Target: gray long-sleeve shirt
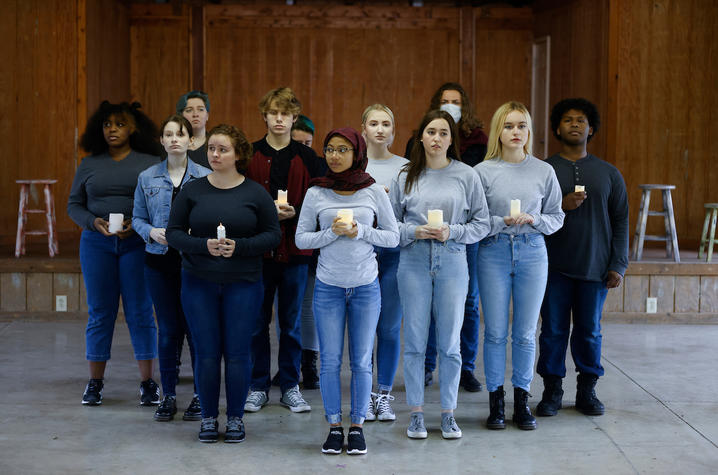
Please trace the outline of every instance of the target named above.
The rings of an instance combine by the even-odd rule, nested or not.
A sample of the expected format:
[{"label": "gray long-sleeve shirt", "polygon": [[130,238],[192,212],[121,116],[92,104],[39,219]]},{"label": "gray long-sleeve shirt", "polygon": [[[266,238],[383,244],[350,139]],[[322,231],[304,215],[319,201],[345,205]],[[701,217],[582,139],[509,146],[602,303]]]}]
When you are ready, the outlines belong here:
[{"label": "gray long-sleeve shirt", "polygon": [[[328,188],[313,186],[306,192],[299,218],[295,238],[296,246],[301,249],[320,249],[316,277],[326,284],[344,288],[352,288],[369,284],[377,278],[378,268],[374,246],[391,248],[396,247],[399,241],[398,227],[387,195],[383,187],[377,184],[373,184],[350,195],[341,195]],[[357,226],[358,235],[354,239],[337,235],[330,229],[339,209],[352,209]],[[373,227],[375,217],[378,228]]]},{"label": "gray long-sleeve shirt", "polygon": [[114,161],[107,153],[85,157],[78,168],[73,181],[68,201],[67,212],[71,219],[80,226],[87,230],[95,231],[94,221],[97,216],[109,220],[109,213],[123,213],[125,219],[131,218],[133,211],[134,193],[139,174],[146,169],[160,162],[159,157],[131,151],[129,155],[120,161]]},{"label": "gray long-sleeve shirt", "polygon": [[546,162],[554,168],[564,195],[575,191],[575,185],[584,185],[587,196],[586,200],[575,210],[567,211],[563,228],[546,240],[549,260],[549,268],[573,278],[591,281],[603,281],[609,270],[624,274],[628,265],[629,211],[626,187],[622,176],[616,167],[590,154],[574,162],[557,155],[548,158]]},{"label": "gray long-sleeve shirt", "polygon": [[[506,162],[498,158],[485,160],[474,167],[482,182],[491,217],[491,229],[489,237],[500,233],[510,234],[541,233],[549,235],[561,228],[564,218],[564,213],[561,208],[562,198],[561,190],[553,168],[536,157],[528,156],[519,163]],[[534,219],[534,224],[528,224],[507,226],[503,218],[510,215],[510,202],[515,199],[521,200],[521,212],[531,214]]]},{"label": "gray long-sleeve shirt", "polygon": [[448,166],[440,169],[425,168],[408,194],[404,191],[407,174],[402,171],[391,183],[390,198],[399,226],[401,246],[406,246],[415,240],[415,231],[417,226],[427,224],[428,209],[441,209],[443,213],[443,221],[449,225],[450,232],[449,239],[459,243],[470,244],[477,242],[487,235],[489,228],[489,211],[479,177],[468,165],[456,160],[451,160]]},{"label": "gray long-sleeve shirt", "polygon": [[398,176],[401,169],[409,160],[394,154],[393,156],[387,159],[373,159],[369,158],[366,170],[375,180],[379,184],[388,188],[390,187],[393,179]]}]

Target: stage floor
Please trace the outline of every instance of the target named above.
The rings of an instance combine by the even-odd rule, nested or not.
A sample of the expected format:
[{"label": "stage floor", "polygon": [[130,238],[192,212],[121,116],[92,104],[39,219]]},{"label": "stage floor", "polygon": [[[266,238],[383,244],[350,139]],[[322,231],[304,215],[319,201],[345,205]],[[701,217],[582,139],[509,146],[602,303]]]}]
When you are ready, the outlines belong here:
[{"label": "stage floor", "polygon": [[[395,382],[397,422],[367,422],[365,429],[369,453],[364,456],[325,456],[319,452],[327,432],[319,390],[303,393],[313,408],[311,413],[293,414],[278,404],[278,390],[270,392],[270,404],[258,413],[245,415],[247,441],[239,445],[198,443],[198,423],[178,420],[166,423],[153,422],[153,409],[138,406],[138,378],[125,325],[118,325],[107,376],[102,407],[84,407],[79,403],[86,381],[87,365],[84,359],[84,325],[81,321],[37,322],[19,320],[0,323],[0,366],[4,391],[0,441],[0,474],[90,473],[174,474],[185,473],[438,473],[546,473],[557,474],[714,473],[718,457],[718,371],[715,366],[718,326],[604,324],[603,362],[606,372],[596,391],[608,409],[602,417],[585,417],[573,408],[575,389],[573,364],[569,362],[569,376],[565,381],[564,409],[554,418],[539,418],[537,431],[524,432],[509,424],[505,431],[489,431],[482,426],[488,413],[488,394],[460,392],[456,416],[465,436],[459,440],[442,440],[439,429],[439,392],[436,384],[426,390],[428,439],[423,441],[409,440],[405,434],[408,418],[401,364]],[[186,362],[177,397],[182,410],[190,400],[192,387]],[[346,354],[343,368],[344,414],[349,414],[349,369]],[[530,403],[532,410],[540,399],[542,384],[540,378],[534,381]],[[507,417],[512,415],[512,390],[507,373]],[[483,366],[475,372],[483,383]]]}]

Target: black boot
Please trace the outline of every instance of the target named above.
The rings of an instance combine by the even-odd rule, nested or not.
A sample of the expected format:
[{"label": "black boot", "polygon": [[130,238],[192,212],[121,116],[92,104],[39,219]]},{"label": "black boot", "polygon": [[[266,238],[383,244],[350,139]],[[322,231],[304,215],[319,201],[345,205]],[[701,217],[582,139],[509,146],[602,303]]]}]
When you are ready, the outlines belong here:
[{"label": "black boot", "polygon": [[536,410],[538,416],[544,417],[547,416],[555,416],[562,407],[562,397],[564,393],[562,389],[562,378],[558,376],[548,375],[543,378],[544,388],[542,399],[537,406]]},{"label": "black boot", "polygon": [[302,356],[301,369],[303,380],[303,388],[306,390],[319,389],[319,379],[317,371],[317,360],[318,352],[310,350],[302,350]]},{"label": "black boot", "polygon": [[490,414],[487,420],[487,428],[496,430],[499,429],[505,429],[505,413],[504,409],[505,405],[504,399],[505,393],[503,386],[499,386],[496,391],[489,393],[490,401]]},{"label": "black boot", "polygon": [[586,415],[596,416],[603,415],[605,411],[605,407],[596,396],[595,391],[595,386],[598,379],[597,375],[579,373],[577,380],[577,390],[575,408]]},{"label": "black boot", "polygon": [[530,395],[527,391],[521,388],[515,387],[514,390],[514,412],[512,420],[521,430],[532,430],[536,429],[536,421],[528,406],[528,398]]}]

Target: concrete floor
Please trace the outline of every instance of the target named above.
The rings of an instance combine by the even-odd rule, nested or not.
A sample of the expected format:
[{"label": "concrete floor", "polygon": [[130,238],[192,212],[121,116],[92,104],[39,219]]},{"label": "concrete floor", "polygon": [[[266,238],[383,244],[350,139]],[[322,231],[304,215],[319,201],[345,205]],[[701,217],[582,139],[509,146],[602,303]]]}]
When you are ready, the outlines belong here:
[{"label": "concrete floor", "polygon": [[[83,322],[0,322],[0,379],[4,391],[0,417],[0,474],[97,473],[163,474],[236,472],[241,473],[597,473],[718,473],[718,349],[718,326],[702,326],[606,324],[604,328],[604,364],[607,374],[599,381],[598,394],[608,409],[603,417],[586,417],[572,409],[575,392],[573,370],[566,380],[565,408],[554,418],[539,418],[537,431],[522,432],[510,425],[505,431],[488,431],[482,425],[488,413],[488,394],[460,392],[456,416],[465,436],[452,442],[441,439],[437,385],[427,388],[427,419],[429,438],[423,441],[408,440],[405,433],[408,418],[401,367],[397,375],[394,407],[399,419],[394,423],[368,422],[365,428],[369,452],[367,456],[325,456],[319,450],[327,432],[319,390],[303,393],[314,409],[310,414],[292,414],[278,404],[278,391],[272,390],[269,405],[259,413],[246,415],[247,442],[240,444],[201,444],[197,440],[198,423],[176,420],[165,424],[152,421],[153,409],[138,406],[138,378],[125,325],[118,325],[106,379],[104,405],[93,408],[81,406],[80,400],[86,381]],[[184,407],[190,400],[191,385],[186,368],[178,393],[179,404]],[[534,383],[532,409],[539,401],[542,387],[540,379]],[[512,414],[511,389],[508,383],[507,417]],[[349,375],[345,359],[345,401],[348,397]],[[476,373],[483,382],[482,367]]]}]

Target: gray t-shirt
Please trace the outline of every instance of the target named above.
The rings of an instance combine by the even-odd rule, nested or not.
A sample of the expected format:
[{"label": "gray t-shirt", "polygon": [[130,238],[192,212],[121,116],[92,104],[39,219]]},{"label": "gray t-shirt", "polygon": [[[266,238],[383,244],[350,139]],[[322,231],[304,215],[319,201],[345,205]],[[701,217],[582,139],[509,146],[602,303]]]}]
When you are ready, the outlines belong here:
[{"label": "gray t-shirt", "polygon": [[373,159],[369,158],[366,170],[375,180],[379,184],[387,188],[390,188],[392,180],[397,177],[402,167],[410,161],[405,158],[397,155],[394,155],[387,159]]},{"label": "gray t-shirt", "polygon": [[[316,186],[310,187],[305,196],[298,221],[295,242],[299,249],[320,249],[316,274],[316,278],[326,284],[344,288],[352,288],[369,284],[377,278],[378,268],[374,246],[391,248],[396,247],[399,241],[399,231],[387,194],[381,185],[373,184],[350,195],[341,195],[328,188]],[[330,229],[339,209],[352,209],[357,226],[358,233],[355,239],[337,235]],[[376,218],[377,228],[373,227]]]},{"label": "gray t-shirt", "polygon": [[[549,235],[560,229],[563,223],[564,213],[561,208],[562,198],[561,190],[553,168],[534,156],[527,156],[524,160],[518,163],[507,162],[497,158],[485,160],[474,167],[482,182],[491,217],[491,229],[489,236],[501,233],[510,234],[541,233]],[[503,218],[510,215],[510,202],[515,199],[520,199],[520,211],[532,215],[534,219],[533,224],[507,226]]]},{"label": "gray t-shirt", "polygon": [[125,219],[132,219],[134,195],[134,191],[137,184],[139,174],[146,169],[158,163],[161,159],[155,156],[131,151],[129,155],[122,160],[116,161],[107,153],[85,157],[76,171],[69,196],[67,208],[68,214],[73,221],[85,229],[95,231],[94,221],[97,216],[107,220],[110,213],[123,213]]},{"label": "gray t-shirt", "polygon": [[440,169],[425,168],[412,188],[410,193],[406,194],[404,190],[407,174],[403,172],[393,179],[390,191],[390,199],[399,225],[401,246],[406,246],[415,240],[415,230],[417,225],[425,225],[428,221],[428,209],[441,209],[443,213],[443,221],[449,225],[450,231],[449,239],[465,244],[472,244],[482,239],[489,232],[489,214],[484,192],[478,176],[468,165],[456,160],[451,160],[448,166]]}]

